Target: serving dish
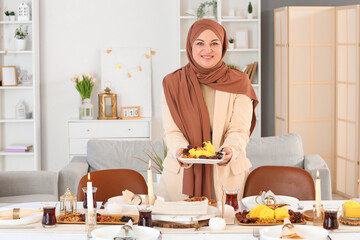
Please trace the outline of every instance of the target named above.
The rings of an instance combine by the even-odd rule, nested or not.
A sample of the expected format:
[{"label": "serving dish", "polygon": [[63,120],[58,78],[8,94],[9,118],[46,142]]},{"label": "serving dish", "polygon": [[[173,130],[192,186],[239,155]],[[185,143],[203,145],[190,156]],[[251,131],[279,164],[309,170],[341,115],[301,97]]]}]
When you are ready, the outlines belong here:
[{"label": "serving dish", "polygon": [[[328,235],[328,231],[322,228],[314,226],[304,225],[296,225],[295,227],[296,229],[305,239],[310,240],[326,240]],[[271,227],[266,227],[260,230],[260,239],[263,240],[280,240],[280,237],[282,233],[282,226],[273,226]]]},{"label": "serving dish", "polygon": [[[280,204],[284,204],[295,205],[299,202],[299,199],[293,197],[280,195],[275,195],[276,203]],[[250,209],[256,207],[259,203],[256,202],[256,197],[258,196],[248,196],[250,197],[246,197],[241,200],[246,208],[246,209]]]},{"label": "serving dish", "polygon": [[[105,214],[101,214],[97,213],[97,224],[121,225],[122,225],[126,224],[129,220],[130,217],[134,224],[138,223],[139,217],[140,216],[134,215],[121,215]],[[64,224],[85,224],[85,213],[75,213],[77,214],[67,215],[68,216],[61,215],[57,216],[57,223]]]},{"label": "serving dish", "polygon": [[[119,233],[121,227],[117,226],[112,226],[110,227],[106,227],[98,228],[94,230],[91,232],[92,238],[92,239],[97,240],[113,240],[115,236]],[[136,238],[136,240],[157,240],[160,234],[160,231],[154,228],[153,228],[134,225],[132,227],[134,231]]]},{"label": "serving dish", "polygon": [[193,158],[183,158],[183,155],[180,155],[182,156],[178,159],[185,163],[192,164],[216,164],[222,161],[224,157],[227,154],[224,152],[219,152],[222,156],[222,158],[220,159],[211,159]]}]

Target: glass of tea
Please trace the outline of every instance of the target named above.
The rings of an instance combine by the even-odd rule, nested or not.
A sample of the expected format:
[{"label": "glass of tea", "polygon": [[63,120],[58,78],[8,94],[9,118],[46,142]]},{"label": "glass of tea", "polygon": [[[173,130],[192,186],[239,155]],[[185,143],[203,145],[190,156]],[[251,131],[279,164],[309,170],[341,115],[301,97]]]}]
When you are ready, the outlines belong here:
[{"label": "glass of tea", "polygon": [[331,205],[326,206],[326,204],[323,208],[324,213],[323,228],[327,229],[328,230],[334,230],[338,229],[339,225],[338,219],[337,216],[339,208],[339,206]]},{"label": "glass of tea", "polygon": [[139,216],[138,225],[141,226],[153,227],[152,220],[152,211],[150,208],[149,200],[148,196],[146,196],[145,203],[146,204],[137,206],[139,212]]},{"label": "glass of tea", "polygon": [[[82,189],[84,193],[84,197],[83,206],[84,209],[87,209],[87,187],[83,187]],[[96,196],[97,187],[92,187],[93,203],[94,209],[96,209],[97,205],[95,196]]]},{"label": "glass of tea", "polygon": [[226,195],[226,200],[225,204],[232,206],[236,212],[239,208],[238,197],[239,190],[237,189],[226,189],[224,190]]},{"label": "glass of tea", "polygon": [[42,225],[45,228],[50,228],[55,227],[56,223],[57,223],[56,218],[56,213],[55,215],[56,210],[57,202],[53,203],[42,203],[43,210]]}]

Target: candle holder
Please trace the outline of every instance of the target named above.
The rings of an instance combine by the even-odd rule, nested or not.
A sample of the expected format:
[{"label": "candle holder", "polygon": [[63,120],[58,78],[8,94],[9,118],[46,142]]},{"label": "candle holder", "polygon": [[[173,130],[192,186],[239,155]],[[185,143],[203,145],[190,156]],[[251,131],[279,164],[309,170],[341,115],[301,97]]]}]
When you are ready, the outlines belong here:
[{"label": "candle holder", "polygon": [[[87,203],[87,187],[84,187],[82,188],[84,195],[83,208],[86,209],[88,208]],[[96,203],[96,195],[97,187],[92,187],[93,201],[93,206],[95,210],[97,206]]]},{"label": "candle holder", "polygon": [[88,209],[85,213],[86,230],[88,234],[88,236],[91,235],[91,231],[95,229],[97,220],[97,216],[95,208],[93,211],[88,211]]},{"label": "candle holder", "polygon": [[[318,208],[316,204],[314,204],[313,207],[313,225],[316,226],[322,226],[323,224],[323,215],[324,217],[323,210],[323,205],[321,204],[319,208]],[[320,210],[320,214],[319,212]]]}]

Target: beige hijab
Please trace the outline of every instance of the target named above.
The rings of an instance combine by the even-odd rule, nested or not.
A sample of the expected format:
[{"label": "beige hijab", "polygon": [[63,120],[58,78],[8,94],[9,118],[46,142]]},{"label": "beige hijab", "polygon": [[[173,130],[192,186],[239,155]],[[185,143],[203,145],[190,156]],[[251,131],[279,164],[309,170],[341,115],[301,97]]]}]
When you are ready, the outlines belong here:
[{"label": "beige hijab", "polygon": [[[171,114],[174,121],[185,137],[191,145],[201,146],[204,141],[211,141],[211,135],[209,114],[200,87],[200,83],[204,84],[216,90],[237,94],[244,94],[253,100],[253,109],[254,109],[250,131],[251,134],[256,124],[255,108],[258,103],[257,97],[249,80],[248,75],[238,70],[228,68],[225,63],[221,60],[213,67],[209,69],[204,68],[197,64],[192,55],[192,45],[196,38],[204,31],[209,29],[215,33],[223,45],[222,58],[226,53],[228,42],[225,29],[215,21],[207,19],[203,19],[194,23],[189,30],[186,45],[187,55],[189,62],[187,65],[166,76],[163,81],[164,94]],[[183,194],[191,196],[207,196],[210,200],[211,194],[211,165],[201,164],[194,164],[192,167],[184,170],[183,185]]]}]

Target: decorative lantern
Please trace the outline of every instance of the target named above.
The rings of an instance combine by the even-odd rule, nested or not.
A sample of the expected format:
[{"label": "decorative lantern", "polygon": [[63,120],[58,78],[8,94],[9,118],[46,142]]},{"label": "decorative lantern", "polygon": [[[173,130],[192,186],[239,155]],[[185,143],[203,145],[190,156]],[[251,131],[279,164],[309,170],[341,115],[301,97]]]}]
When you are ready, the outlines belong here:
[{"label": "decorative lantern", "polygon": [[60,214],[63,215],[73,214],[76,213],[77,207],[77,197],[74,195],[72,193],[68,187],[67,190],[64,195],[63,194],[60,198]]},{"label": "decorative lantern", "polygon": [[18,8],[18,21],[29,21],[30,19],[30,9],[28,5],[26,3],[22,2]]},{"label": "decorative lantern", "polygon": [[102,93],[98,95],[98,101],[99,105],[98,118],[100,120],[111,120],[118,119],[117,112],[117,94],[111,93],[110,92],[109,84],[105,84],[106,90],[105,88],[105,93]]}]

